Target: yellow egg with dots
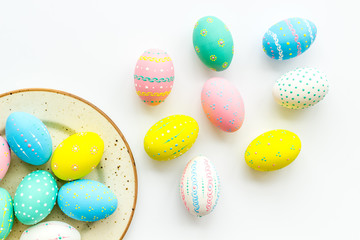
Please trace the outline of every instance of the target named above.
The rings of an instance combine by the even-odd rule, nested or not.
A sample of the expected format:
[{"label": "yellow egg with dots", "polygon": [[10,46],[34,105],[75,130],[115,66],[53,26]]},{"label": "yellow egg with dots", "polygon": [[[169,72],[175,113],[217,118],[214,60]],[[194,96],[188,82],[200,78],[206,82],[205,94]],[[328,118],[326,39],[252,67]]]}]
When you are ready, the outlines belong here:
[{"label": "yellow egg with dots", "polygon": [[171,160],[180,156],[190,149],[195,142],[198,136],[199,128],[198,124],[194,118],[184,115],[172,115],[161,120],[154,124],[148,131],[145,136],[144,141],[144,148],[147,154],[152,158],[159,161]]},{"label": "yellow egg with dots", "polygon": [[294,133],[289,130],[275,130],[269,131],[259,136],[253,140],[247,148],[245,152],[245,160],[248,165],[252,168],[259,171],[270,171],[277,170],[283,168],[287,166],[295,160],[300,152],[301,148],[301,142],[298,136]]},{"label": "yellow egg with dots", "polygon": [[85,176],[91,172],[99,163],[102,157],[104,150],[104,143],[98,134],[91,132],[83,132],[74,134],[67,138],[61,143],[59,145],[54,152],[51,161],[51,167],[54,174],[59,178],[63,180],[68,181],[79,179]]}]

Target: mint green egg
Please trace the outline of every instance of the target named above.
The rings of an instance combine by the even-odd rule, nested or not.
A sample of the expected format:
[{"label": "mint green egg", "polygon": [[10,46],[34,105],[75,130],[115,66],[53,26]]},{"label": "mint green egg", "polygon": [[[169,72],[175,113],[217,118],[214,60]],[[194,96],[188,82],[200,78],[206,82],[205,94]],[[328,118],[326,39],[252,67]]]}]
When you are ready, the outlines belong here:
[{"label": "mint green egg", "polygon": [[218,71],[223,71],[229,67],[233,57],[234,52],[234,48],[233,39],[231,33],[225,24],[219,19],[213,16],[207,16],[200,19],[196,24],[193,33],[193,43],[195,51],[198,56],[203,63],[208,67],[213,70]]},{"label": "mint green egg", "polygon": [[0,229],[0,239],[6,239],[6,238],[9,234],[12,228],[14,220],[13,201],[9,193],[5,189],[1,188],[0,189],[0,224],[1,222]]}]

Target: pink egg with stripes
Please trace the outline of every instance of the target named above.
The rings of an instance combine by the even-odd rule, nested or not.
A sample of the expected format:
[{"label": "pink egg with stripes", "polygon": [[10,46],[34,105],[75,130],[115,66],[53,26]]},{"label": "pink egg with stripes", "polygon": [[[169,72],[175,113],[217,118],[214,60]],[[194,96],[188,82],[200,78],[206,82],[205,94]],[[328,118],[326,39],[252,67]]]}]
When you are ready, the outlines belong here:
[{"label": "pink egg with stripes", "polygon": [[229,132],[234,132],[240,129],[243,123],[245,113],[243,100],[240,93],[237,89],[236,86],[229,81],[223,78],[214,77],[206,81],[203,87],[201,95],[201,100],[202,106],[207,118],[209,119],[212,124],[224,131]]},{"label": "pink egg with stripes", "polygon": [[10,148],[7,142],[4,138],[0,136],[0,181],[3,179],[7,172],[10,164],[10,157],[11,155]]},{"label": "pink egg with stripes", "polygon": [[147,104],[152,106],[157,105],[164,101],[170,93],[172,89],[174,80],[174,68],[172,60],[166,52],[162,50],[158,49],[149,49],[142,54],[136,64],[134,76],[134,83],[137,93],[143,102]]},{"label": "pink egg with stripes", "polygon": [[216,206],[218,202],[220,190],[220,184],[219,177],[213,164],[207,157],[203,156],[197,156],[189,161],[186,166],[183,172],[180,183],[180,192],[181,198],[186,208],[192,215],[200,217],[204,216],[212,212]]}]

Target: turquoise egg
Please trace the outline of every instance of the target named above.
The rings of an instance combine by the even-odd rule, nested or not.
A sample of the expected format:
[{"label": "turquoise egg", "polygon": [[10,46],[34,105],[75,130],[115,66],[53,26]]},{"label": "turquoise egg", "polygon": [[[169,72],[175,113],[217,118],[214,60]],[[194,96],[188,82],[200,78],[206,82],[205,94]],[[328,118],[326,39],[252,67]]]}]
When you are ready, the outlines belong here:
[{"label": "turquoise egg", "polygon": [[51,137],[46,127],[41,120],[32,115],[28,113],[22,112],[14,112],[7,118],[5,130],[7,140],[10,147],[17,156],[22,160],[30,164],[35,165],[41,165],[45,163],[50,159],[52,152],[52,142]]},{"label": "turquoise egg", "polygon": [[17,189],[15,194],[14,201],[14,209],[16,218],[22,223],[26,225],[32,225],[37,223],[41,221],[50,214],[56,202],[57,195],[58,189],[55,178],[48,172],[43,170],[38,170],[29,174],[22,180]]},{"label": "turquoise egg", "polygon": [[1,188],[0,189],[0,224],[1,222],[0,229],[0,239],[5,239],[9,234],[12,228],[14,220],[13,207],[13,201],[9,193],[5,189]]},{"label": "turquoise egg", "polygon": [[105,218],[109,216],[114,213],[117,208],[118,201],[114,193],[108,188],[103,184],[99,182],[91,180],[82,179],[67,183],[60,188],[58,198],[58,204],[61,210],[68,216],[74,219],[81,221],[92,222],[100,220]]},{"label": "turquoise egg", "polygon": [[216,17],[212,16],[207,16],[202,18],[197,22],[193,31],[193,43],[195,51],[198,56],[203,63],[208,67],[213,70],[218,71],[223,71],[229,67],[233,57],[234,51],[234,47],[232,35],[227,27],[221,20]]},{"label": "turquoise egg", "polygon": [[274,25],[268,29],[264,35],[263,40],[263,49],[266,54],[270,57],[277,60],[286,60],[297,56],[303,53],[308,50],[315,40],[317,33],[317,29],[314,23],[308,20],[301,18],[290,18],[279,22]]}]

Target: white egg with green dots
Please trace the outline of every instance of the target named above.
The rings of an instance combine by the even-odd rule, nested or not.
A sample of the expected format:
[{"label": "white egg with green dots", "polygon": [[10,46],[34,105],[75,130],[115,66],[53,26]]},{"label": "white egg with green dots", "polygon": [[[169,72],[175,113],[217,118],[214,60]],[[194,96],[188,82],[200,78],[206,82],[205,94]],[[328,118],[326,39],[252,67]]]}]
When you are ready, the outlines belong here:
[{"label": "white egg with green dots", "polygon": [[321,71],[316,68],[299,68],[288,72],[281,76],[276,82],[273,87],[273,95],[276,102],[282,106],[291,109],[304,109],[314,105],[321,101],[326,95],[328,93],[329,87],[328,81],[326,75]]}]

